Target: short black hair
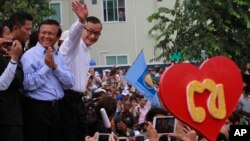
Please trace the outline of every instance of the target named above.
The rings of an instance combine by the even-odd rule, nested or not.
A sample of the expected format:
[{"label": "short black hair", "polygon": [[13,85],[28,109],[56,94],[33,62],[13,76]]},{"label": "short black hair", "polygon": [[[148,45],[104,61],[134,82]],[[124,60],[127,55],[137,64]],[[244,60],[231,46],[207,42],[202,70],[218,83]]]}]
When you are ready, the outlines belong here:
[{"label": "short black hair", "polygon": [[232,122],[233,125],[235,125],[235,123],[238,123],[236,122],[240,123],[241,117],[239,112],[237,111],[233,111],[229,117],[230,118],[228,118],[230,122]]},{"label": "short black hair", "polygon": [[13,14],[12,14],[9,19],[8,26],[10,30],[11,31],[12,31],[14,26],[23,26],[25,23],[25,21],[33,21],[33,19],[32,15],[28,14],[30,13],[22,12],[17,12]]},{"label": "short black hair", "polygon": [[102,115],[101,117],[100,109],[103,108],[105,109],[107,114],[109,118],[113,116],[114,116],[115,112],[116,112],[117,104],[116,100],[113,97],[109,96],[104,96],[104,98],[103,96],[97,104],[96,110],[97,118],[97,119],[102,120]]},{"label": "short black hair", "polygon": [[89,22],[96,24],[99,24],[97,23],[101,24],[100,20],[96,17],[92,16],[90,16],[86,18],[86,21]]},{"label": "short black hair", "polygon": [[38,32],[40,32],[40,27],[43,25],[54,25],[58,26],[58,30],[57,37],[60,37],[62,33],[62,30],[60,26],[59,22],[58,22],[55,20],[52,19],[48,19],[44,21],[40,23],[40,24],[38,28]]},{"label": "short black hair", "polygon": [[167,116],[170,114],[164,109],[156,107],[154,107],[150,109],[146,115],[145,120],[148,121],[153,122],[154,116],[158,115],[159,114]]}]

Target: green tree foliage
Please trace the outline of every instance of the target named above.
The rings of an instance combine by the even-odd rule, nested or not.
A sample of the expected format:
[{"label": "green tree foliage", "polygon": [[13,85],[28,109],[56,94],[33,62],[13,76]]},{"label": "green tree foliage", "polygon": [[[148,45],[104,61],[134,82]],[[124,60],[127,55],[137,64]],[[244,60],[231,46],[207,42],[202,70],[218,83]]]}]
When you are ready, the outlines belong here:
[{"label": "green tree foliage", "polygon": [[152,60],[159,60],[161,59],[165,62],[171,61],[171,56],[173,52],[177,52],[181,54],[182,61],[187,60],[195,62],[200,62],[207,58],[214,56],[223,55],[232,58],[238,65],[242,65],[250,60],[250,0],[185,0],[181,3],[180,0],[176,0],[175,6],[172,10],[162,6],[157,12],[148,17],[148,21],[154,23],[154,25],[149,31],[150,34],[156,37],[157,43],[155,49],[159,49],[163,52]]},{"label": "green tree foliage", "polygon": [[34,19],[33,24],[34,22],[34,28],[37,28],[38,24],[42,21],[44,20],[44,18],[54,14],[55,12],[54,10],[49,8],[49,1],[51,0],[0,0],[2,1],[0,7],[0,21],[2,21],[4,19],[8,19],[11,14],[18,11],[24,11],[31,14],[32,15]]}]

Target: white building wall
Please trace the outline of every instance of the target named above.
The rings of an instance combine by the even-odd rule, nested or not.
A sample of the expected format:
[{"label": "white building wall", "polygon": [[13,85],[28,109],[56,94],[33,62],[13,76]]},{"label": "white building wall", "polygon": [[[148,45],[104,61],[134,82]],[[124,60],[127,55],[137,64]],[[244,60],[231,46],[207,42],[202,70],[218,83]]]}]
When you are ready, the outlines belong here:
[{"label": "white building wall", "polygon": [[[104,23],[103,21],[102,0],[97,0],[97,5],[92,5],[92,0],[84,0],[88,7],[89,11],[89,15],[98,17],[103,23],[103,30],[98,42],[94,45],[91,54],[91,58],[95,60],[98,66],[104,66],[106,62],[105,61],[105,56],[116,55],[128,55],[128,64],[132,64],[135,59],[141,50],[144,49],[145,59],[146,57],[147,63],[154,57],[154,48],[155,42],[153,38],[148,35],[148,30],[154,25],[147,21],[147,17],[157,11],[159,7],[168,7],[170,8],[174,6],[175,0],[125,0],[126,16],[126,22],[116,22]],[[68,29],[72,23],[76,20],[76,16],[74,14],[71,10],[71,0],[51,0],[51,2],[61,1],[62,5],[62,16],[63,24],[61,25],[64,30]],[[156,63],[162,63],[160,62],[153,62]]]}]

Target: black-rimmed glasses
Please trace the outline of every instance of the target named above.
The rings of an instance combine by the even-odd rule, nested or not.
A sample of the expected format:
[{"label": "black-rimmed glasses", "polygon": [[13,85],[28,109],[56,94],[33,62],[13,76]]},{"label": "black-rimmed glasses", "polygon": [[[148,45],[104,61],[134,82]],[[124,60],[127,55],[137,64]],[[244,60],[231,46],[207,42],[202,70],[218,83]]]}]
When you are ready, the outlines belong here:
[{"label": "black-rimmed glasses", "polygon": [[87,34],[91,36],[92,35],[97,36],[95,37],[99,37],[101,34],[101,32],[96,31],[92,31],[89,29],[85,27],[84,28],[87,32]]}]

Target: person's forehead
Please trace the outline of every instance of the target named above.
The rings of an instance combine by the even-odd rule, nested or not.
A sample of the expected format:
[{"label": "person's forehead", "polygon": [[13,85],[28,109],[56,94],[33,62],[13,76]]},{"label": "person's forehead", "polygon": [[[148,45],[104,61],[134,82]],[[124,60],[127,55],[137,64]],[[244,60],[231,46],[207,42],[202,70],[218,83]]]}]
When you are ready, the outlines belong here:
[{"label": "person's forehead", "polygon": [[[52,31],[49,29],[58,29],[58,26],[50,24],[43,24],[40,26],[40,30],[47,30]],[[56,31],[58,30],[53,30]]]}]

